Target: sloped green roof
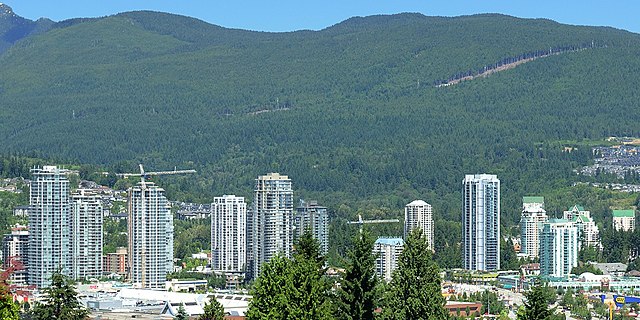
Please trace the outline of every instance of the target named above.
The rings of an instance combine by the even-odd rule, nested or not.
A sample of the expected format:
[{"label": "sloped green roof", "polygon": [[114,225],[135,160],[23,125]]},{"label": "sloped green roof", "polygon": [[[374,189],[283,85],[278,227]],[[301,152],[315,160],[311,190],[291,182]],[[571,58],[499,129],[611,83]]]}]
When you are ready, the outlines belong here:
[{"label": "sloped green roof", "polygon": [[544,203],[544,197],[538,196],[524,196],[522,199],[523,203]]},{"label": "sloped green roof", "polygon": [[632,210],[613,210],[613,217],[635,217],[635,210],[631,209]]},{"label": "sloped green roof", "polygon": [[571,207],[569,207],[567,211],[574,211],[572,210],[577,209],[579,211],[585,211],[584,207],[580,205],[575,205]]},{"label": "sloped green roof", "polygon": [[593,220],[585,215],[577,215],[573,218],[572,222],[576,223],[577,222],[590,222]]}]

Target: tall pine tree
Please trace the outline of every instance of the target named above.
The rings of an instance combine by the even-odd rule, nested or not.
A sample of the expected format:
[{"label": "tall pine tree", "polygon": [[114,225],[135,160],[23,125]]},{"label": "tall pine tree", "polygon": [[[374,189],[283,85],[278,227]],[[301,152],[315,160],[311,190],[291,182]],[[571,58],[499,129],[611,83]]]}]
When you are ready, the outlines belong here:
[{"label": "tall pine tree", "polygon": [[541,285],[535,285],[531,290],[525,293],[526,300],[524,304],[524,308],[519,310],[517,316],[517,320],[549,320],[557,318],[554,316],[555,310],[549,307],[549,291]]},{"label": "tall pine tree", "polygon": [[441,292],[441,280],[438,266],[432,261],[431,252],[428,248],[426,239],[420,229],[414,229],[407,238],[401,255],[398,262],[398,266],[394,273],[384,298],[383,319],[436,319],[448,319],[448,313],[444,308],[445,300]]},{"label": "tall pine tree", "polygon": [[379,295],[376,289],[377,279],[375,272],[375,261],[376,257],[372,253],[374,241],[368,232],[363,232],[355,236],[353,243],[353,247],[348,251],[348,263],[337,294],[336,318],[340,319],[357,320],[374,320],[376,304],[379,299]]}]

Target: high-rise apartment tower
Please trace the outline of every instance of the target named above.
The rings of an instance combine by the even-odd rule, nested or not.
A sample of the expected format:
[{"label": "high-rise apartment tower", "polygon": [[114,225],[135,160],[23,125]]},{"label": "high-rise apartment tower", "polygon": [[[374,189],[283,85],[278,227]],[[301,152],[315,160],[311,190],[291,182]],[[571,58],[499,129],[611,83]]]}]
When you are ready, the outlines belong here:
[{"label": "high-rise apartment tower", "polygon": [[411,231],[417,228],[421,229],[428,243],[428,248],[433,251],[434,249],[434,225],[431,205],[421,200],[415,200],[405,206],[405,214],[404,237],[406,239]]},{"label": "high-rise apartment tower", "polygon": [[142,181],[128,190],[128,249],[129,279],[133,284],[142,288],[157,289],[165,289],[166,274],[172,271],[173,263],[173,221],[168,202],[164,194],[164,190],[153,183]]},{"label": "high-rise apartment tower", "polygon": [[58,168],[54,166],[45,166],[31,170],[32,176],[30,187],[29,228],[28,271],[29,283],[39,288],[47,287],[50,283],[50,279],[53,273],[60,269],[64,275],[71,276],[72,260],[71,235],[71,218],[69,196],[69,182],[67,178],[68,170]]},{"label": "high-rise apartment tower", "polygon": [[463,181],[462,232],[463,268],[469,270],[491,271],[500,269],[500,182],[496,175],[481,174],[477,175],[466,175]]},{"label": "high-rise apartment tower", "polygon": [[252,225],[253,229],[252,233],[253,265],[252,276],[255,280],[260,273],[262,265],[277,254],[287,257],[291,256],[293,241],[293,193],[291,180],[287,176],[276,173],[271,173],[257,177],[254,193],[255,198],[253,204],[252,215],[253,221]]}]

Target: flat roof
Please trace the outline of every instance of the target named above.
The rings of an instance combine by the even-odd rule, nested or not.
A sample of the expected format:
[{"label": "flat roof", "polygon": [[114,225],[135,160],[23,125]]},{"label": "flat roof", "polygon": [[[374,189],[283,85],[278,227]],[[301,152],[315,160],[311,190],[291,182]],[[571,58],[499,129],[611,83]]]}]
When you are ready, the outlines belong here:
[{"label": "flat roof", "polygon": [[631,209],[626,209],[628,210],[614,210],[612,211],[613,215],[613,217],[635,217],[635,210]]}]

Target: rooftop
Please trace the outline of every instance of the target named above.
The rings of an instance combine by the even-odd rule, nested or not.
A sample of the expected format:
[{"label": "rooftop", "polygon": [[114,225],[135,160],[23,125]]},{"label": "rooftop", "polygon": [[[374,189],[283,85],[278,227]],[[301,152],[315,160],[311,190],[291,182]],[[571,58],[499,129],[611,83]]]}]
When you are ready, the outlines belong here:
[{"label": "rooftop", "polygon": [[540,196],[524,196],[522,199],[523,203],[527,204],[528,203],[544,203],[544,197]]},{"label": "rooftop", "polygon": [[635,217],[635,210],[631,209],[629,210],[613,210],[613,217],[621,218],[624,217]]},{"label": "rooftop", "polygon": [[429,204],[422,200],[415,200],[413,201],[406,206],[428,206]]},{"label": "rooftop", "polygon": [[389,245],[395,246],[404,244],[404,242],[402,238],[393,238],[379,237],[375,242],[376,244]]}]

